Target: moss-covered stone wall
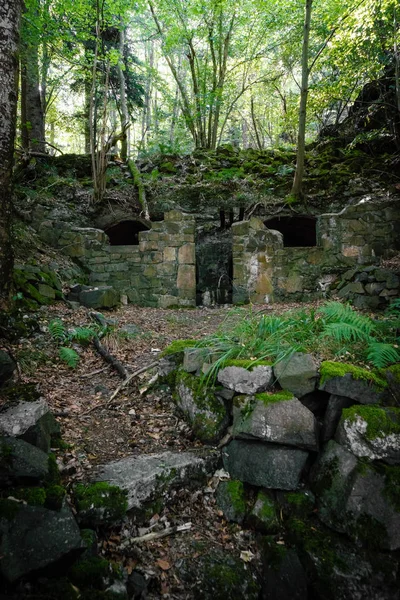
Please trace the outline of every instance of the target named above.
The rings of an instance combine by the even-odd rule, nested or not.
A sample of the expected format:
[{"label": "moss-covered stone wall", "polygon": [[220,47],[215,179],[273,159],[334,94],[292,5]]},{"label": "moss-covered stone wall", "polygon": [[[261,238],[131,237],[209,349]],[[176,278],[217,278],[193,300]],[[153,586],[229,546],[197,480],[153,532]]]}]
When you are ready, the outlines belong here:
[{"label": "moss-covered stone wall", "polygon": [[366,264],[376,264],[389,249],[399,249],[400,231],[400,212],[392,203],[361,202],[348,207],[339,213],[323,214],[317,219],[317,246],[309,247],[284,247],[282,236],[279,232],[267,229],[261,219],[255,218],[233,225],[233,302],[237,303],[249,301],[267,303],[273,300],[286,300],[303,301],[323,296],[340,274],[354,266]]},{"label": "moss-covered stone wall", "polygon": [[170,306],[195,306],[196,300],[195,255],[195,225],[193,217],[177,211],[166,212],[164,221],[152,222],[150,230],[139,232],[139,246],[111,246],[105,233],[101,230],[86,228],[61,229],[56,237],[50,227],[42,231],[52,243],[62,249],[64,253],[77,259],[89,271],[89,280],[92,285],[110,285],[126,296],[130,302],[140,305],[166,308]]}]

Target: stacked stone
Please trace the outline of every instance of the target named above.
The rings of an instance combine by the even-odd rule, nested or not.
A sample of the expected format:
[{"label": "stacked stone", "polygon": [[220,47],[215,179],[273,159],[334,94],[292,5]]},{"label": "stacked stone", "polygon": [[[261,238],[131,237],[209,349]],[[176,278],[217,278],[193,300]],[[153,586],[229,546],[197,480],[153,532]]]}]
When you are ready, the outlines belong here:
[{"label": "stacked stone", "polygon": [[[216,385],[202,392],[199,386],[200,374],[209,372],[211,362],[206,350],[187,347],[178,354],[168,357],[161,366],[164,376],[175,378],[175,401],[197,437],[206,443],[222,445],[222,460],[228,479],[220,482],[217,492],[217,502],[227,519],[253,527],[280,540],[288,538],[294,547],[289,565],[283,558],[278,568],[279,574],[267,567],[265,589],[271,589],[289,578],[293,560],[302,583],[307,579],[301,563],[305,564],[314,581],[312,585],[324,590],[323,598],[377,597],[389,600],[397,588],[396,574],[385,579],[380,569],[371,579],[372,566],[383,551],[395,574],[398,567],[394,553],[400,548],[400,408],[390,406],[392,383],[399,380],[396,366],[388,370],[387,382],[366,370],[334,362],[323,362],[319,368],[311,355],[296,353],[272,367],[264,363],[245,367],[234,365],[219,369]],[[283,597],[306,599],[306,582],[300,592],[294,583]]]},{"label": "stacked stone", "polygon": [[359,309],[370,309],[383,308],[387,306],[391,300],[400,296],[400,279],[399,275],[391,270],[379,268],[372,265],[356,267],[345,272],[336,288],[337,294],[341,299],[351,301],[354,306]]}]

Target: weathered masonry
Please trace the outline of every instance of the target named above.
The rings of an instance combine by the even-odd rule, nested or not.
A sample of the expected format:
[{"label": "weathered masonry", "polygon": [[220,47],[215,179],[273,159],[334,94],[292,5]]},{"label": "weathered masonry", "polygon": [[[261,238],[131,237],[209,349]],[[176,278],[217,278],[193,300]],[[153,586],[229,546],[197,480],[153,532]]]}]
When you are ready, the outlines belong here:
[{"label": "weathered masonry", "polygon": [[[220,259],[222,245],[196,246],[195,220],[193,216],[176,211],[166,213],[163,221],[134,225],[129,238],[129,224],[105,231],[89,228],[72,228],[66,224],[47,221],[41,227],[42,237],[76,259],[87,272],[91,285],[110,285],[134,304],[165,308],[174,306],[191,307],[205,300],[239,303],[245,302],[266,303],[281,299],[298,301],[321,297],[340,274],[355,266],[376,264],[388,249],[400,249],[400,214],[393,202],[361,202],[335,214],[324,214],[317,218],[295,217],[268,220],[255,218],[233,224],[228,238],[223,240],[228,264],[224,266]],[[210,290],[203,282],[201,294],[198,286],[208,262],[212,262],[213,254],[218,273],[210,278]],[[227,287],[228,278],[231,282],[230,292]],[[128,240],[130,244],[119,244]],[[217,289],[224,284],[224,290]]]}]

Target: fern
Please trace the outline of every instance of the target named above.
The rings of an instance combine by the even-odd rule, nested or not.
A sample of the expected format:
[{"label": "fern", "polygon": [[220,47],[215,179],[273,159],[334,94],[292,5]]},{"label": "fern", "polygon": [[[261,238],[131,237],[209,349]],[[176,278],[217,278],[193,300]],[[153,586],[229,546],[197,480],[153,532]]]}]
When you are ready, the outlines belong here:
[{"label": "fern", "polygon": [[87,343],[89,342],[97,335],[95,331],[89,328],[80,327],[76,327],[71,331],[70,335],[70,339],[73,340],[77,341],[81,343]]},{"label": "fern", "polygon": [[63,324],[61,320],[57,319],[52,321],[49,324],[49,332],[54,339],[58,342],[60,342],[64,340],[66,335],[66,332]]},{"label": "fern", "polygon": [[337,323],[346,324],[361,332],[366,336],[370,336],[373,332],[375,328],[374,322],[368,317],[358,313],[348,305],[337,302],[330,302],[320,308],[320,312],[324,315],[326,323]]},{"label": "fern", "polygon": [[336,342],[343,343],[349,343],[353,342],[366,341],[370,339],[369,335],[365,333],[365,331],[350,323],[340,322],[342,323],[330,323],[326,325],[324,331],[324,335],[333,338]]},{"label": "fern", "polygon": [[61,347],[59,350],[59,356],[62,361],[66,363],[69,367],[74,368],[76,367],[79,361],[79,357],[78,353],[74,350],[70,348],[66,347]]},{"label": "fern", "polygon": [[395,347],[390,344],[386,343],[372,341],[368,346],[367,355],[367,359],[377,368],[384,368],[392,364],[400,361],[400,353]]}]

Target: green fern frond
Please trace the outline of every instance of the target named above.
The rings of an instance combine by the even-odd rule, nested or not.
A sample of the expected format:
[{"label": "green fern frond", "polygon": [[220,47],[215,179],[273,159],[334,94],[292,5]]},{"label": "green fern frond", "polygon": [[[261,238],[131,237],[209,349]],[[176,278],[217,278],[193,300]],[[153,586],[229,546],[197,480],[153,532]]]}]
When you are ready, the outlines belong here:
[{"label": "green fern frond", "polygon": [[61,347],[59,351],[59,356],[62,361],[66,363],[69,367],[74,368],[76,367],[78,363],[80,358],[77,352],[74,350],[70,348],[65,347]]},{"label": "green fern frond", "polygon": [[400,361],[400,352],[393,346],[391,344],[378,342],[371,342],[368,347],[367,354],[367,359],[377,368],[384,368],[392,364]]},{"label": "green fern frond", "polygon": [[375,323],[369,317],[356,312],[351,306],[338,302],[330,302],[320,308],[320,311],[325,318],[327,324],[326,329],[330,323],[347,324],[364,333],[365,336],[370,336],[375,329]]},{"label": "green fern frond", "polygon": [[365,341],[369,340],[370,337],[368,333],[366,333],[364,329],[358,327],[354,324],[341,322],[339,323],[329,323],[325,326],[324,331],[324,336],[333,338],[336,342],[341,343],[347,343]]},{"label": "green fern frond", "polygon": [[48,328],[49,328],[49,332],[53,338],[59,342],[63,341],[66,335],[66,332],[63,324],[61,320],[57,319],[50,322]]},{"label": "green fern frond", "polygon": [[70,338],[71,340],[85,343],[89,342],[97,335],[95,331],[93,329],[89,328],[79,327],[77,327],[72,330],[70,334]]}]

